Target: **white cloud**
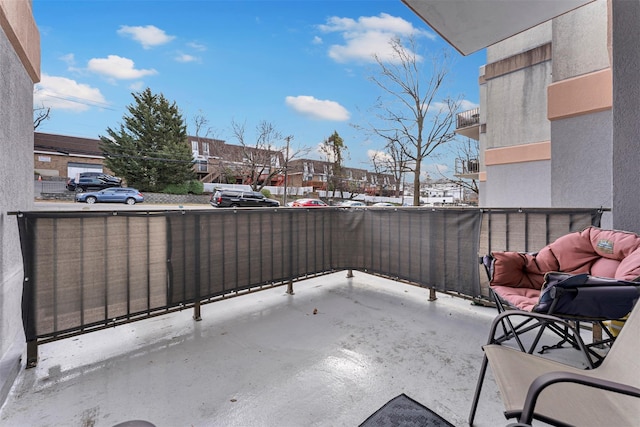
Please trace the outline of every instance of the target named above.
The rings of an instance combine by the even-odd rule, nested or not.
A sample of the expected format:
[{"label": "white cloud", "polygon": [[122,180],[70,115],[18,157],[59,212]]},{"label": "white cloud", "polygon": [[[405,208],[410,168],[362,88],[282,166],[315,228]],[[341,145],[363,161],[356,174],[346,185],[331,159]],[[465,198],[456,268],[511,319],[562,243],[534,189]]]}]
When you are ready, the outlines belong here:
[{"label": "white cloud", "polygon": [[425,174],[434,177],[438,177],[443,175],[447,175],[450,171],[450,167],[448,165],[440,163],[431,163],[429,164],[423,164],[423,169],[422,171],[423,179],[426,178]]},{"label": "white cloud", "polygon": [[459,105],[460,112],[461,111],[466,111],[480,107],[479,106],[479,104],[466,100],[462,100]]},{"label": "white cloud", "polygon": [[146,86],[144,82],[145,81],[136,81],[138,82],[134,82],[129,85],[129,89],[133,91],[138,92],[142,91],[145,87]]},{"label": "white cloud", "polygon": [[314,36],[313,41],[312,39],[312,44],[317,45],[321,45],[323,42],[322,38],[318,36]]},{"label": "white cloud", "polygon": [[196,57],[191,55],[182,53],[178,53],[175,57],[174,59],[178,62],[186,63],[191,62],[198,62],[199,58]]},{"label": "white cloud", "polygon": [[125,58],[115,55],[110,55],[106,58],[94,58],[88,61],[88,70],[110,77],[118,79],[137,79],[144,76],[157,74],[157,71],[153,69],[135,69],[134,63],[131,59]]},{"label": "white cloud", "polygon": [[206,51],[207,49],[206,45],[196,42],[190,42],[186,44],[188,45],[187,46],[195,50],[200,51]]},{"label": "white cloud", "polygon": [[297,112],[303,115],[314,119],[336,121],[347,121],[350,117],[348,110],[335,101],[324,100],[320,100],[310,96],[287,96],[285,100],[286,105],[287,105]]},{"label": "white cloud", "polygon": [[128,36],[142,45],[144,49],[148,49],[152,47],[168,43],[173,40],[176,36],[169,36],[162,30],[152,25],[148,25],[146,26],[121,26],[117,33],[122,36]]},{"label": "white cloud", "polygon": [[367,156],[370,162],[374,163],[379,166],[381,166],[393,164],[393,159],[390,154],[386,152],[378,150],[373,150],[371,149],[367,151]]},{"label": "white cloud", "polygon": [[317,28],[326,33],[340,33],[344,40],[344,44],[334,44],[329,47],[329,56],[337,62],[343,63],[351,61],[368,62],[374,62],[373,56],[377,55],[380,59],[387,61],[395,58],[388,42],[393,38],[398,37],[403,38],[411,35],[424,36],[435,40],[435,35],[430,32],[416,28],[409,22],[401,18],[392,16],[382,12],[379,16],[361,17],[356,20],[350,18],[330,17],[325,25],[321,25]]},{"label": "white cloud", "polygon": [[34,88],[34,106],[39,107],[44,106],[54,109],[67,110],[77,112],[87,111],[92,107],[107,107],[108,105],[100,90],[64,77],[50,76],[42,73],[41,80]]},{"label": "white cloud", "polygon": [[66,63],[69,67],[73,67],[75,64],[75,58],[73,53],[68,53],[70,54],[66,54],[59,57],[59,59]]}]

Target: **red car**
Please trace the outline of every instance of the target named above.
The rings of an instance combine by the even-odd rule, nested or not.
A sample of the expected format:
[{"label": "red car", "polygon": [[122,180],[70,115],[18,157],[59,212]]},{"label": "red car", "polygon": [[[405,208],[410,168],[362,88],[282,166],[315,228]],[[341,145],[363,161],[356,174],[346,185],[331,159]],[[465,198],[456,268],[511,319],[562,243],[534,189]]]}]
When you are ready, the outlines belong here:
[{"label": "red car", "polygon": [[319,199],[315,199],[308,198],[304,199],[298,199],[293,202],[292,206],[295,207],[325,207],[330,206],[327,204]]}]

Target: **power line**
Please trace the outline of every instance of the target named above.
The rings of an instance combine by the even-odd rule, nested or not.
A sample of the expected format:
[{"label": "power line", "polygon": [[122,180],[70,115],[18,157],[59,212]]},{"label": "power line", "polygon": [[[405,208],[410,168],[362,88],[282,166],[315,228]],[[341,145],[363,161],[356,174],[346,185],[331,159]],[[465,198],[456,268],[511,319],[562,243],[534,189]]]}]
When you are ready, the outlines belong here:
[{"label": "power line", "polygon": [[58,96],[45,93],[40,96],[60,99],[65,101],[77,103],[82,105],[91,106],[102,108],[113,111],[116,111],[116,109],[109,106],[111,104],[103,103],[99,102],[88,99],[68,96]]}]

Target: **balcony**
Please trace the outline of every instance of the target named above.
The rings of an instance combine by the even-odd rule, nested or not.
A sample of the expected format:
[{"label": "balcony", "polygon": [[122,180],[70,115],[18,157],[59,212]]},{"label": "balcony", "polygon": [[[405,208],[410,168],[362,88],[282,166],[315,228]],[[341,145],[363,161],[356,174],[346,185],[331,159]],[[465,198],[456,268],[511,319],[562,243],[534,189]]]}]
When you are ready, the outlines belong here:
[{"label": "balcony", "polygon": [[479,163],[478,159],[457,158],[455,159],[454,176],[463,179],[479,179],[479,171],[480,173]]},{"label": "balcony", "polygon": [[480,117],[479,110],[480,109],[476,108],[471,110],[465,111],[457,115],[457,119],[455,133],[475,140],[479,140],[480,128]]},{"label": "balcony", "polygon": [[[188,425],[269,426],[356,426],[389,400],[402,392],[430,407],[455,425],[465,425],[490,324],[497,310],[479,303],[486,290],[478,273],[477,254],[493,249],[532,250],[570,230],[599,223],[599,210],[499,210],[410,208],[346,210],[337,208],[313,209],[276,208],[203,211],[49,212],[17,213],[28,280],[24,300],[28,350],[26,362],[32,362],[36,346],[37,365],[22,371],[0,413],[0,425],[56,425],[111,426],[127,420],[144,419],[158,426]],[[495,384],[487,380],[477,415],[477,426],[507,425]]]}]

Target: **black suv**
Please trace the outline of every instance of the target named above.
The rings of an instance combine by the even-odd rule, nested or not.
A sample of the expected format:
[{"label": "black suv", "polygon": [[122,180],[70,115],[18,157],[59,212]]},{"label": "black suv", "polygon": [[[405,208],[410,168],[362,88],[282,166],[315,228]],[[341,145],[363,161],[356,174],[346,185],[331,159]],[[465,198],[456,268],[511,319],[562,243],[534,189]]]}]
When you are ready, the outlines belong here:
[{"label": "black suv", "polygon": [[279,202],[275,200],[267,198],[260,192],[227,190],[217,190],[211,197],[210,202],[212,206],[217,207],[275,207],[279,206]]},{"label": "black suv", "polygon": [[80,177],[77,182],[71,179],[67,182],[67,190],[72,191],[79,192],[100,190],[113,187],[121,187],[121,181],[117,178],[106,175],[99,175],[101,176],[87,177]]},{"label": "black suv", "polygon": [[82,172],[78,174],[78,178],[96,178],[107,181],[111,181],[121,183],[122,179],[102,172]]}]

